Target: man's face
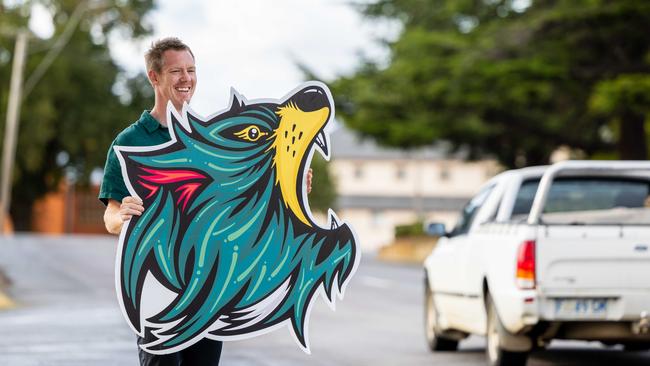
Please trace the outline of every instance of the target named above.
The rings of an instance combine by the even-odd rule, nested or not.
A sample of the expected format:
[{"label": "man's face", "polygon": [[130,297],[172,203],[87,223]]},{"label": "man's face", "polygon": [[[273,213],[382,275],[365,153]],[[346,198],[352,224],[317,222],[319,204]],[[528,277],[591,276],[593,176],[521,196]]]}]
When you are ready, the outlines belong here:
[{"label": "man's face", "polygon": [[154,88],[163,98],[162,102],[166,105],[168,101],[171,101],[175,108],[180,111],[184,102],[189,103],[194,91],[196,83],[196,72],[194,59],[188,50],[183,50],[179,51],[173,50],[168,50],[163,53],[163,63],[161,72],[157,74],[154,70],[149,71],[149,76]]}]

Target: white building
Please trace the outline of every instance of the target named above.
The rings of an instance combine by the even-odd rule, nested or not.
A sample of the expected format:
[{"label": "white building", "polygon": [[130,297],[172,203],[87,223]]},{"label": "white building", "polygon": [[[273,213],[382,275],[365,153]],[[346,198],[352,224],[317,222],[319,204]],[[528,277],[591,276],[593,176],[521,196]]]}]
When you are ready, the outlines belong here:
[{"label": "white building", "polygon": [[499,171],[499,165],[493,160],[466,162],[458,156],[450,156],[445,145],[408,151],[380,147],[369,139],[362,139],[348,129],[342,127],[331,134],[332,154],[330,170],[337,185],[337,214],[354,227],[363,250],[374,250],[393,241],[396,225],[413,223],[419,218],[429,221],[443,222],[449,227],[454,224],[459,211],[468,199],[475,194],[480,186]]}]

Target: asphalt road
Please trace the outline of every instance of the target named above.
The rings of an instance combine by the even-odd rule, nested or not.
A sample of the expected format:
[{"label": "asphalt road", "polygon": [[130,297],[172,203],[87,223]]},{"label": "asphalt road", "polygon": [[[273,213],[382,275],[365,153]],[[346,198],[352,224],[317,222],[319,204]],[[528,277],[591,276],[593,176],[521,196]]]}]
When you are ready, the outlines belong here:
[{"label": "asphalt road", "polygon": [[[118,307],[113,285],[113,270],[116,239],[109,237],[52,237],[18,236],[11,239],[0,239],[0,266],[14,282],[8,293],[19,305],[16,309],[0,311],[0,365],[15,366],[48,365],[117,365],[122,366],[137,365],[135,337],[127,326]],[[387,264],[375,260],[372,254],[366,254],[342,301],[337,301],[334,312],[320,298],[313,308],[309,330],[312,355],[307,355],[295,344],[286,328],[250,340],[225,343],[221,365],[245,366],[254,365],[270,366],[275,365],[484,365],[484,339],[472,337],[461,343],[461,351],[432,354],[426,350],[422,332],[422,275],[419,267]],[[553,365],[647,365],[650,361],[650,353],[624,353],[615,347],[602,347],[598,343],[554,342],[549,350],[533,354],[528,366]]]}]

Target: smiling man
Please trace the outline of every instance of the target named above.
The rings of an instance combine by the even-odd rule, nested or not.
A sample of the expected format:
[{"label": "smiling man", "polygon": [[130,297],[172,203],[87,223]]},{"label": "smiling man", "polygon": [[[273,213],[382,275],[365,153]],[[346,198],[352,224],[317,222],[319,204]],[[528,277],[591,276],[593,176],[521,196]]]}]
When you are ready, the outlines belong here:
[{"label": "smiling man", "polygon": [[148,77],[153,87],[155,95],[155,104],[151,110],[143,112],[140,119],[124,130],[118,135],[109,149],[104,173],[104,177],[99,197],[107,206],[104,216],[105,225],[108,231],[113,234],[119,234],[124,222],[130,219],[134,215],[141,215],[144,209],[139,198],[129,196],[129,192],[124,183],[119,162],[113,150],[113,145],[128,146],[151,146],[165,143],[171,139],[167,126],[167,105],[170,100],[175,108],[180,114],[184,102],[189,103],[194,92],[197,80],[194,57],[189,47],[176,38],[166,38],[155,42],[145,55]]},{"label": "smiling man", "polygon": [[[104,216],[104,220],[107,231],[113,234],[119,234],[125,221],[129,220],[134,215],[141,215],[145,208],[139,198],[131,196],[124,182],[120,165],[113,148],[114,145],[125,146],[149,146],[158,145],[171,140],[167,118],[167,105],[170,100],[175,108],[180,114],[184,102],[189,104],[197,82],[194,56],[190,48],[177,38],[166,38],[155,42],[145,55],[148,76],[155,93],[155,105],[149,112],[145,110],[137,121],[118,134],[108,152],[99,199],[107,205]],[[152,355],[139,348],[139,359],[142,366],[154,366],[202,365],[211,366],[219,364],[222,342],[204,339],[181,351],[165,355]],[[146,338],[138,338],[138,344],[145,344],[151,341]]]},{"label": "smiling man", "polygon": [[[107,231],[113,234],[119,234],[125,222],[129,220],[135,215],[141,216],[146,208],[140,198],[131,196],[124,182],[121,167],[113,146],[150,146],[159,145],[172,140],[168,129],[167,108],[169,101],[180,115],[184,102],[189,104],[197,82],[195,60],[191,49],[177,38],[165,38],[154,43],[145,55],[148,78],[155,92],[155,104],[150,111],[145,110],[139,119],[117,135],[108,152],[99,199],[107,206],[104,215],[104,220]],[[144,366],[168,366],[190,365],[213,366],[219,364],[222,342],[211,340],[206,338],[178,352],[162,355],[153,355],[139,348],[140,364]],[[145,338],[138,338],[138,344],[146,344],[155,340],[151,333],[145,330]],[[307,194],[311,191],[312,172],[310,168],[305,181]]]}]

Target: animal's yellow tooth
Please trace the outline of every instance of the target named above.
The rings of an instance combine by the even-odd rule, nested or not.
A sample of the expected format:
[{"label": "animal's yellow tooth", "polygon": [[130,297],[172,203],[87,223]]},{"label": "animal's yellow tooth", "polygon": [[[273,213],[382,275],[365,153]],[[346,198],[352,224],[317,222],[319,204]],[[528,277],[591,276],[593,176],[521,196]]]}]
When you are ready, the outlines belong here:
[{"label": "animal's yellow tooth", "polygon": [[277,114],[281,117],[279,126],[275,134],[276,139],[274,145],[276,153],[274,161],[277,175],[276,182],[280,187],[285,205],[291,209],[298,219],[307,225],[312,226],[306,216],[306,211],[299,199],[297,187],[302,162],[309,146],[316,135],[323,127],[327,121],[330,111],[327,106],[315,111],[305,112],[290,103],[287,107],[280,108]]}]

